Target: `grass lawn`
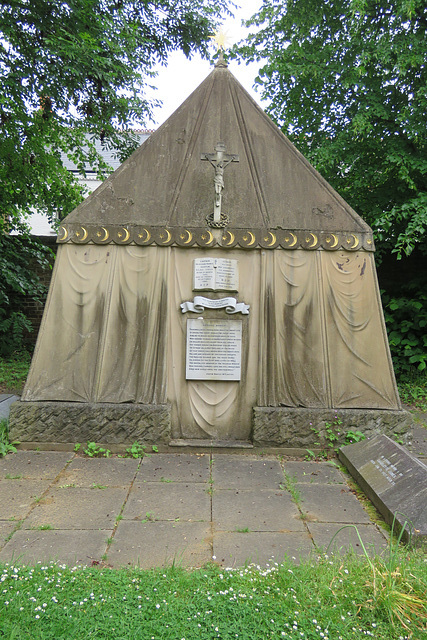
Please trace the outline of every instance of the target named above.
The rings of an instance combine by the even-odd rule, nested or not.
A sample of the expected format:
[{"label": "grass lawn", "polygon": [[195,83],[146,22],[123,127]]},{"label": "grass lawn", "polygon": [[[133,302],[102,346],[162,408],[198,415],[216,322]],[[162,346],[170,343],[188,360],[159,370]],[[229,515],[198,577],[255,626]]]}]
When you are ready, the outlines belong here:
[{"label": "grass lawn", "polygon": [[366,637],[388,640],[411,638],[418,640],[426,637],[427,605],[425,594],[427,587],[427,558],[423,553],[402,549],[396,554],[392,554],[390,562],[376,558],[372,562],[352,556],[338,559],[325,557],[296,566],[292,564],[272,565],[265,570],[253,565],[242,569],[223,569],[213,565],[191,571],[175,567],[150,571],[100,568],[68,568],[64,565],[37,566],[33,568],[5,565],[0,568],[0,638],[40,640],[121,639],[161,640],[262,639],[319,639],[342,640]]}]

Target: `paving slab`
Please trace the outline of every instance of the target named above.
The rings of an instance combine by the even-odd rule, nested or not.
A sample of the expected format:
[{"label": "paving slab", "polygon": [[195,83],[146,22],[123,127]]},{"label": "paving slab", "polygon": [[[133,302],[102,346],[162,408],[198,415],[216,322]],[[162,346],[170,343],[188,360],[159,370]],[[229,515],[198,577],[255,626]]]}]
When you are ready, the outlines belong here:
[{"label": "paving slab", "polygon": [[[363,549],[356,531],[353,526],[342,529],[342,524],[307,522],[307,526],[313,538],[314,543],[319,550],[326,551],[336,533],[341,529],[341,531],[333,541],[328,553],[343,553],[351,550],[360,555],[364,554]],[[357,529],[359,533],[367,552],[371,555],[383,553],[388,547],[388,542],[386,538],[377,528],[374,524],[358,524]]]},{"label": "paving slab", "polygon": [[304,531],[304,525],[299,516],[299,512],[296,506],[292,501],[289,492],[279,490],[275,491],[261,490],[248,491],[234,490],[230,491],[214,489],[212,500],[212,518],[215,524],[215,531],[234,531],[246,529],[253,531]]},{"label": "paving slab", "polygon": [[25,451],[20,450],[13,454],[10,454],[0,459],[0,478],[4,478],[8,475],[19,475],[23,478],[35,478],[39,479],[44,478],[54,479],[74,456],[74,454],[69,452],[47,452]]},{"label": "paving slab", "polygon": [[45,563],[52,561],[71,566],[84,565],[90,565],[94,562],[100,562],[107,546],[106,540],[111,535],[111,531],[28,531],[18,530],[0,553],[0,563],[11,562],[15,564],[30,565],[40,562]]},{"label": "paving slab", "polygon": [[17,524],[16,522],[2,521],[0,521],[0,547],[2,547],[4,543],[9,536],[14,530]]},{"label": "paving slab", "polygon": [[35,507],[22,526],[28,528],[44,525],[50,525],[57,529],[106,529],[113,528],[116,519],[119,514],[126,498],[127,490],[120,488],[94,489],[81,488],[51,489]]},{"label": "paving slab", "polygon": [[[284,485],[283,471],[278,457],[219,453],[211,454],[177,453],[154,454],[141,460],[112,458],[88,459],[65,452],[20,451],[0,460],[0,549],[0,561],[8,561],[21,555],[27,563],[55,559],[72,564],[98,562],[107,549],[107,538],[114,536],[106,559],[114,566],[138,566],[148,568],[176,562],[185,566],[201,566],[216,556],[216,561],[225,566],[242,566],[249,560],[263,565],[288,555],[296,562],[319,546],[327,545],[342,523],[355,523],[363,532],[364,540],[372,541],[376,548],[386,543],[355,496],[348,488],[345,475],[328,463],[284,461],[285,471],[296,481],[307,516],[304,522]],[[22,520],[19,530],[15,531],[16,523],[10,519]],[[55,528],[51,530],[38,529],[48,525]],[[123,518],[114,526],[123,509]],[[148,512],[153,520],[145,521]],[[3,542],[12,533],[10,540]]]},{"label": "paving slab", "polygon": [[16,520],[21,520],[27,516],[36,500],[49,488],[49,480],[14,480],[0,480],[0,493],[1,497],[0,504],[0,520],[9,520],[12,518]]},{"label": "paving slab", "polygon": [[268,532],[261,533],[257,532],[240,533],[234,532],[218,532],[214,534],[213,543],[213,554],[216,562],[225,567],[240,567],[250,563],[262,566],[270,565],[275,562],[280,563],[287,557],[297,563],[301,558],[305,558],[314,552],[314,546],[308,534],[305,530],[304,532],[290,532],[286,533]]},{"label": "paving slab", "polygon": [[154,454],[149,456],[144,457],[137,475],[137,481],[162,481],[162,479],[180,482],[208,482],[210,478],[210,458],[209,454]]},{"label": "paving slab", "polygon": [[314,462],[306,461],[302,462],[290,461],[284,461],[284,471],[293,479],[298,483],[311,484],[342,484],[346,483],[344,474],[335,466],[330,463],[324,462]]},{"label": "paving slab", "polygon": [[141,460],[135,459],[103,458],[87,458],[75,457],[58,479],[58,484],[62,485],[71,484],[77,487],[91,487],[95,484],[111,487],[121,487],[130,485],[134,478]]},{"label": "paving slab", "polygon": [[201,566],[212,559],[211,525],[206,523],[170,522],[154,522],[146,523],[121,520],[119,524],[107,556],[107,562],[114,567],[125,566],[138,566],[144,569],[175,564],[179,566],[185,566],[194,567]]},{"label": "paving slab", "polygon": [[148,518],[154,520],[206,521],[211,522],[211,500],[208,491],[209,486],[201,483],[172,483],[145,483],[135,484],[132,488],[123,511],[123,518],[130,520],[143,520]]},{"label": "paving slab", "polygon": [[278,460],[270,458],[262,459],[247,456],[243,457],[239,455],[219,454],[213,456],[213,483],[215,489],[231,489],[235,488],[246,489],[279,489],[284,481],[284,475],[282,469]]},{"label": "paving slab", "polygon": [[321,491],[317,485],[309,484],[299,485],[301,497],[301,506],[302,510],[308,513],[308,519],[313,521],[328,522],[355,523],[370,523],[369,517],[358,500],[347,486],[335,485],[322,485]]}]

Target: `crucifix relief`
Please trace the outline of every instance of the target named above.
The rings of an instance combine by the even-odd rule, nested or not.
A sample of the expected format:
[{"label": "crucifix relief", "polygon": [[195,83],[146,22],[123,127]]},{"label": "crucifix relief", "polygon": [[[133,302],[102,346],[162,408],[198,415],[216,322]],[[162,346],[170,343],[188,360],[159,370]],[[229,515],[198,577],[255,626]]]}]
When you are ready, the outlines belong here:
[{"label": "crucifix relief", "polygon": [[201,160],[205,160],[209,161],[215,171],[214,181],[215,195],[213,216],[212,225],[210,226],[225,226],[221,224],[221,210],[222,192],[224,188],[224,171],[225,167],[232,162],[239,162],[239,156],[235,154],[225,154],[226,148],[224,142],[218,142],[215,148],[215,153],[205,153],[201,154]]}]

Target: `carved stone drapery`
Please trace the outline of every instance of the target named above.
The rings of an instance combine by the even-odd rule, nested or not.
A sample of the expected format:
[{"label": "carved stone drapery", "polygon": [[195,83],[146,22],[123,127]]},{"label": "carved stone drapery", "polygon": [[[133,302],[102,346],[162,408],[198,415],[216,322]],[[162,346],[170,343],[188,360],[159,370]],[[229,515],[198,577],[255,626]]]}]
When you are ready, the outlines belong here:
[{"label": "carved stone drapery", "polygon": [[132,402],[150,404],[164,404],[166,400],[166,329],[168,321],[167,284],[169,253],[156,247],[102,247],[91,245],[80,247],[69,245],[58,251],[51,287],[28,380],[22,397],[23,401],[40,400],[104,403]]}]

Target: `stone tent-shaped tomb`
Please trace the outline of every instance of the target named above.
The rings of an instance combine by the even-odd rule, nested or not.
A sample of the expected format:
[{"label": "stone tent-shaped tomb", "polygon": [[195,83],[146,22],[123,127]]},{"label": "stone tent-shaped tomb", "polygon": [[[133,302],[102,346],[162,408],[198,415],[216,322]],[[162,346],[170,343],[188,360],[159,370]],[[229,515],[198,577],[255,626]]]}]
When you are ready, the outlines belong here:
[{"label": "stone tent-shaped tomb", "polygon": [[58,234],[58,253],[32,366],[21,400],[11,408],[11,436],[22,441],[73,442],[88,440],[107,443],[144,442],[177,444],[255,444],[297,447],[314,443],[313,430],[339,417],[345,429],[404,431],[407,414],[401,410],[390,357],[374,263],[374,243],[371,229],[322,178],[269,119],[220,60],[208,77],[169,119],[140,146],[97,190],[64,219]]}]

